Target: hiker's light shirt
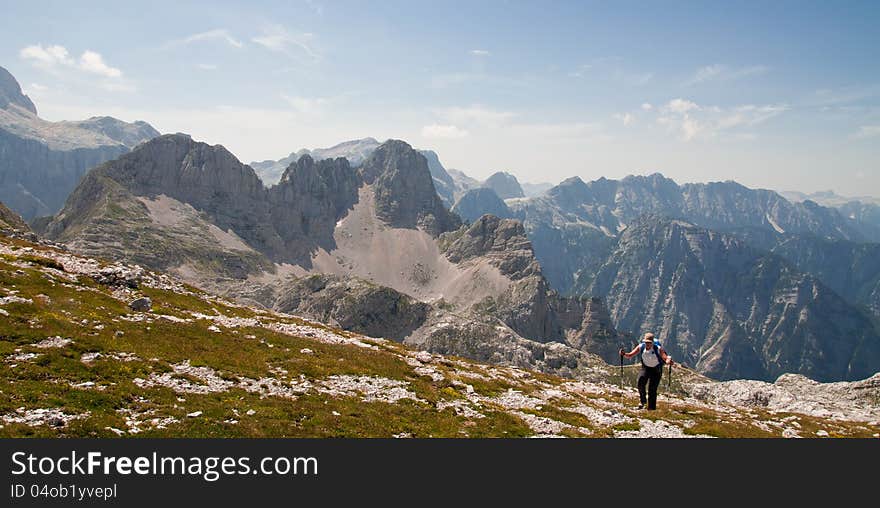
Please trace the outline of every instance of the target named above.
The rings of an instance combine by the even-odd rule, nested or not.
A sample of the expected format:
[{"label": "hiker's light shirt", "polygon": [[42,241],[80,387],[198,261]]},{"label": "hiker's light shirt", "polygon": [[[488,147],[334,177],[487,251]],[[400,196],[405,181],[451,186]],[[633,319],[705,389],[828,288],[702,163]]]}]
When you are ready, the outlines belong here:
[{"label": "hiker's light shirt", "polygon": [[657,346],[655,346],[650,349],[646,347],[642,353],[642,362],[648,367],[656,367],[660,362],[656,353],[653,348]]}]

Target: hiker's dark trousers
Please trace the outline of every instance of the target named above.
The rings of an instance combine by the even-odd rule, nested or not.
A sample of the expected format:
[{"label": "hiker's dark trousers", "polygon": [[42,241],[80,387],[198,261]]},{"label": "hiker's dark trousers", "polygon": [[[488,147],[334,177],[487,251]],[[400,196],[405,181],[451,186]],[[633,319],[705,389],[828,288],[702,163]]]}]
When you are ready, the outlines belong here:
[{"label": "hiker's dark trousers", "polygon": [[[663,370],[662,363],[656,367],[648,367],[643,364],[638,380],[638,389],[641,404],[646,405],[649,410],[656,409],[657,394]],[[646,394],[646,384],[647,386],[647,397]]]}]

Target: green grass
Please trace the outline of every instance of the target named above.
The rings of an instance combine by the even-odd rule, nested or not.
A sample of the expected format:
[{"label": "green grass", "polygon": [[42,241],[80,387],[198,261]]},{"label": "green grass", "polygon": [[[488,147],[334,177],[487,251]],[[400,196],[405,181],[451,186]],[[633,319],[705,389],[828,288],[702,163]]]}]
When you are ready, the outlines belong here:
[{"label": "green grass", "polygon": [[[81,275],[74,283],[48,274],[46,268],[61,269],[59,264],[47,257],[51,249],[1,237],[0,243],[34,249],[0,257],[0,296],[16,295],[34,302],[4,304],[8,316],[0,316],[0,416],[16,414],[17,409],[57,408],[68,414],[87,414],[62,426],[1,423],[0,437],[117,437],[112,429],[128,430],[126,411],[132,411],[146,418],[174,418],[164,429],[143,425],[142,432],[125,436],[144,437],[388,437],[396,435],[419,437],[523,437],[535,434],[523,420],[490,403],[479,409],[485,418],[466,418],[451,408],[437,411],[437,402],[467,399],[465,383],[480,397],[495,397],[511,389],[530,395],[541,386],[559,387],[566,379],[530,371],[522,380],[496,368],[456,358],[441,359],[430,365],[445,377],[439,381],[417,375],[401,356],[408,350],[398,343],[375,341],[375,349],[319,342],[312,338],[282,334],[260,326],[222,328],[220,333],[207,329],[214,321],[194,318],[192,313],[303,324],[302,320],[288,316],[272,315],[222,301],[190,286],[185,293],[142,287],[126,298],[116,299],[109,288]],[[133,381],[172,372],[172,365],[187,361],[194,367],[210,367],[221,378],[236,384],[245,378],[275,377],[282,381],[305,379],[314,382],[335,375],[374,376],[403,382],[421,401],[367,402],[358,397],[325,395],[311,390],[292,399],[256,394],[235,386],[225,392],[201,394],[179,393],[162,386],[142,388]],[[599,409],[611,404],[634,405],[635,390],[627,397],[589,393],[549,402],[528,413],[572,425],[563,435],[583,437],[575,428],[590,429],[589,437],[609,437],[616,431],[639,430],[638,418],[662,419],[678,425],[694,422],[684,433],[729,437],[767,437],[773,435],[750,423],[745,413],[734,418],[667,399],[665,378],[657,412],[621,411],[634,421],[603,429],[569,407],[581,403]],[[862,424],[834,422],[799,415],[804,437],[821,429],[833,436],[870,437],[878,428]],[[150,323],[126,320],[134,314],[125,303],[136,296],[149,296],[153,303]],[[37,349],[33,344],[53,335],[74,340],[62,348]],[[204,379],[176,372],[173,376],[203,386]],[[14,361],[11,355],[37,353],[37,359]],[[125,362],[111,357],[115,353],[133,354],[137,359]],[[81,362],[82,354],[98,352],[103,355],[88,363]],[[160,313],[189,321],[182,323],[159,318]],[[93,388],[71,386],[87,382],[95,383]],[[467,372],[483,375],[486,379],[468,377]],[[627,384],[635,386],[635,368],[633,373]],[[757,411],[758,417],[770,419],[771,415]],[[332,330],[321,324],[315,330]],[[346,338],[353,334],[335,331]],[[199,417],[186,416],[201,410]]]}]

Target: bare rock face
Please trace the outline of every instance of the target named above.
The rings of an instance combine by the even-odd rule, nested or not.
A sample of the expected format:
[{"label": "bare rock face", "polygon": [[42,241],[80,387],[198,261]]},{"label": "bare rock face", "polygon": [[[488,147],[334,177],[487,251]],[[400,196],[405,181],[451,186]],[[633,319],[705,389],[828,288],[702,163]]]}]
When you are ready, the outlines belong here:
[{"label": "bare rock face", "polygon": [[437,193],[447,208],[451,208],[455,201],[456,193],[457,189],[456,184],[452,177],[446,170],[440,161],[437,153],[431,150],[419,150],[419,153],[423,155],[426,159],[429,171],[433,179],[434,186]]},{"label": "bare rock face", "polygon": [[522,336],[539,342],[558,341],[563,340],[563,331],[551,307],[551,291],[544,278],[521,224],[517,221],[484,215],[471,225],[441,237],[441,247],[449,260],[455,263],[461,263],[476,259],[482,259],[498,268],[500,272],[512,281],[507,289],[481,306],[488,314],[494,315]]},{"label": "bare rock face", "polygon": [[575,377],[586,379],[593,377],[593,369],[604,363],[595,356],[558,342],[544,343],[523,338],[510,328],[480,318],[461,316],[453,316],[440,310],[435,310],[429,318],[427,323],[404,341],[408,345],[435,353],[446,355],[453,355],[493,364],[510,365],[568,377]]},{"label": "bare rock face", "polygon": [[473,222],[480,218],[483,214],[488,214],[503,218],[513,218],[513,213],[491,188],[478,188],[467,191],[452,207],[452,211],[457,214],[464,220],[468,222]]},{"label": "bare rock face", "polygon": [[327,275],[314,275],[283,285],[279,291],[281,297],[274,303],[274,311],[299,314],[337,325],[344,329],[375,337],[389,338],[401,341],[424,322],[430,309],[429,305],[389,288],[372,284],[364,280]]},{"label": "bare rock face", "polygon": [[592,297],[586,300],[569,298],[559,298],[556,306],[556,310],[564,327],[568,330],[566,341],[572,347],[597,354],[607,361],[612,362],[617,357],[619,347],[631,347],[634,337],[622,334],[616,330],[609,311],[603,300],[597,297]]},{"label": "bare rock face", "polygon": [[704,401],[767,409],[773,411],[800,413],[812,416],[870,422],[880,422],[880,410],[876,403],[880,398],[880,374],[876,374],[868,378],[850,382],[819,383],[804,376],[793,374],[784,374],[771,383],[763,381],[745,380],[734,380],[717,383],[695,383],[686,387],[691,396]]},{"label": "bare rock face", "polygon": [[272,204],[271,217],[276,230],[284,240],[288,259],[306,260],[316,247],[321,247],[329,251],[334,247],[333,234],[336,224],[358,200],[358,190],[362,183],[360,176],[345,158],[314,160],[308,155],[304,155],[288,167],[278,184],[268,191]]},{"label": "bare rock face", "polygon": [[752,248],[738,238],[658,216],[645,216],[628,227],[609,261],[597,272],[590,294],[605,296],[613,320],[619,328],[636,333],[652,330],[673,355],[705,374],[718,379],[748,378],[769,380],[787,372],[797,372],[820,381],[861,379],[875,373],[880,365],[880,339],[868,317],[854,308],[814,277],[798,271],[780,257]]},{"label": "bare rock face", "polygon": [[487,259],[505,275],[514,280],[540,274],[540,268],[532,250],[531,242],[527,238],[521,223],[510,219],[504,219],[488,214],[480,217],[469,226],[464,227],[458,231],[441,236],[441,248],[448,259],[454,263],[459,263],[480,257]]},{"label": "bare rock face", "polygon": [[420,227],[434,236],[459,228],[460,218],[449,212],[436,192],[431,174],[425,157],[405,142],[397,140],[389,140],[378,147],[365,162],[361,170],[364,182],[374,185],[374,192],[377,216],[393,227],[410,228]]},{"label": "bare rock face", "polygon": [[496,172],[483,182],[483,186],[491,189],[502,199],[519,198],[526,197],[520,185],[515,176],[505,172]]},{"label": "bare rock face", "polygon": [[[499,319],[522,337],[539,342],[565,342],[584,351],[617,350],[619,338],[600,299],[563,298],[551,289],[541,270],[522,225],[519,221],[484,215],[469,226],[463,227],[458,231],[441,236],[440,245],[447,258],[454,263],[465,263],[479,259],[494,266],[511,281],[506,290],[492,298],[477,305],[476,310]],[[608,343],[597,348],[599,340],[604,340]],[[597,314],[606,318],[597,319]]]},{"label": "bare rock face", "polygon": [[359,139],[342,142],[328,148],[304,149],[294,152],[279,160],[269,160],[250,162],[251,165],[268,188],[278,183],[289,166],[308,154],[315,162],[327,159],[346,158],[352,167],[356,168],[362,165],[366,159],[380,144],[376,139],[368,138]]},{"label": "bare rock face", "polygon": [[0,66],[0,108],[5,109],[11,104],[18,106],[35,115],[37,114],[36,107],[27,95],[23,94],[19,84],[12,74]]},{"label": "bare rock face", "polygon": [[56,213],[87,170],[126,152],[139,143],[160,134],[145,122],[128,123],[109,117],[97,117],[82,121],[49,122],[38,118],[36,108],[30,99],[22,93],[19,84],[9,72],[0,67],[0,199],[27,220]]},{"label": "bare rock face", "polygon": [[146,312],[150,311],[152,304],[151,298],[146,297],[142,297],[133,300],[128,303],[129,308],[134,311],[139,312]]},{"label": "bare rock face", "polygon": [[0,201],[0,230],[6,230],[22,232],[29,232],[30,228],[29,227],[20,216],[8,208]]}]

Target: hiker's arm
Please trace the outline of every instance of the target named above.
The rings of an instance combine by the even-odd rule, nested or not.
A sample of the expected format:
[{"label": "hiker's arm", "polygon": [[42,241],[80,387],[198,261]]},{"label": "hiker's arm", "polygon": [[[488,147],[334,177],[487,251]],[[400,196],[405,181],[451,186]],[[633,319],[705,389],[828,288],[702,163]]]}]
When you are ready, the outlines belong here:
[{"label": "hiker's arm", "polygon": [[672,359],[672,357],[667,354],[665,350],[666,349],[661,348],[660,350],[661,356],[664,362],[669,365],[673,365],[675,363]]},{"label": "hiker's arm", "polygon": [[633,350],[628,353],[624,352],[623,348],[620,349],[621,355],[628,359],[631,358],[636,355],[640,347],[636,346]]}]

